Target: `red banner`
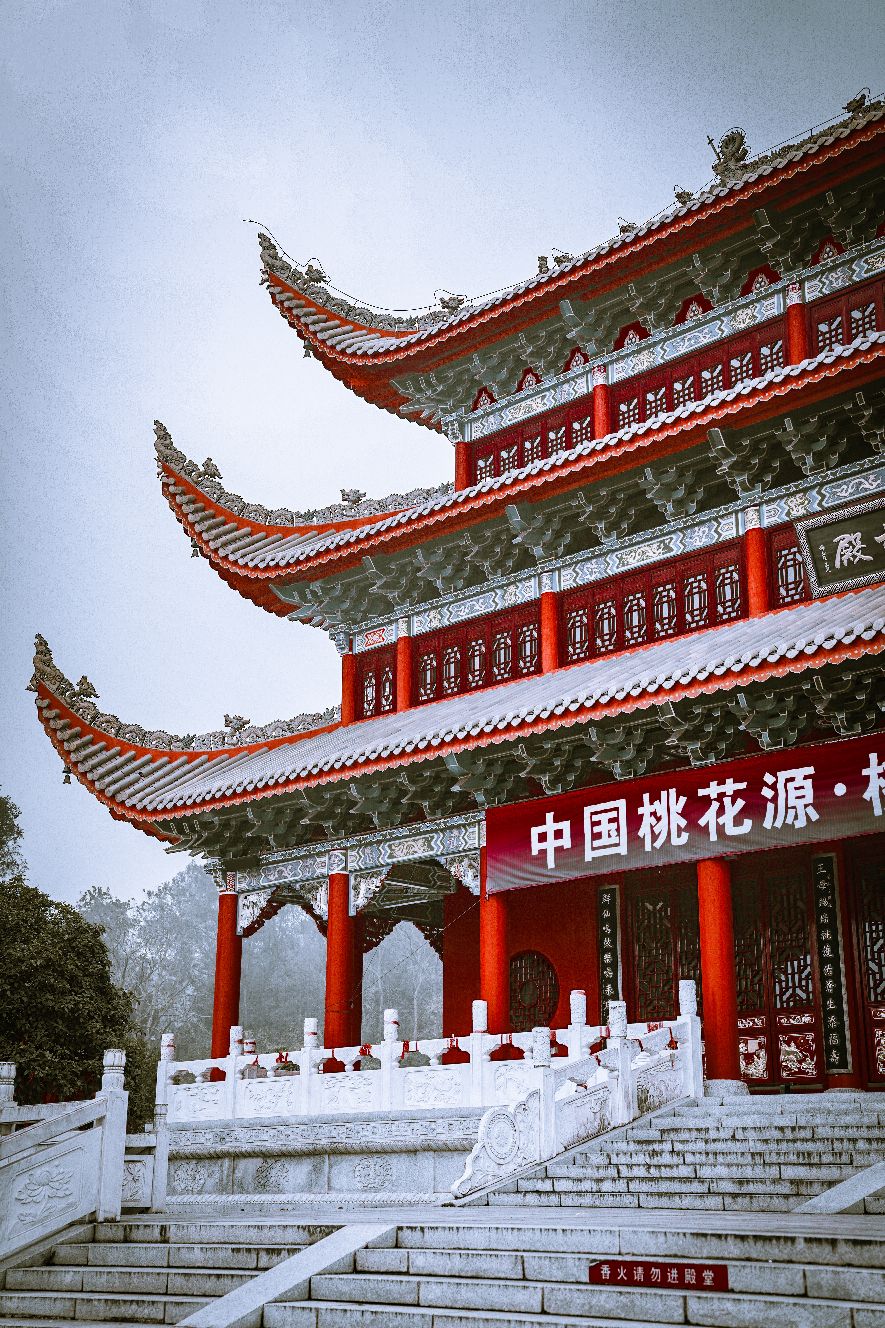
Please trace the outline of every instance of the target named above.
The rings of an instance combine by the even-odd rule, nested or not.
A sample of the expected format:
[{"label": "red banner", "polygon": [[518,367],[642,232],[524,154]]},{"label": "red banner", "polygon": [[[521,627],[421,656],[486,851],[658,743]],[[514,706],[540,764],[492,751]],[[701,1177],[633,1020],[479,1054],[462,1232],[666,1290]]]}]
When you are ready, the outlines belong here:
[{"label": "red banner", "polygon": [[723,1264],[669,1262],[629,1259],[611,1259],[597,1262],[589,1266],[589,1281],[591,1285],[631,1287],[647,1287],[715,1291],[729,1291],[728,1266]]},{"label": "red banner", "polygon": [[594,875],[611,875],[647,867],[830,840],[885,830],[885,738],[885,734],[736,759],[723,764],[579,790],[487,811],[487,889],[497,891]]}]

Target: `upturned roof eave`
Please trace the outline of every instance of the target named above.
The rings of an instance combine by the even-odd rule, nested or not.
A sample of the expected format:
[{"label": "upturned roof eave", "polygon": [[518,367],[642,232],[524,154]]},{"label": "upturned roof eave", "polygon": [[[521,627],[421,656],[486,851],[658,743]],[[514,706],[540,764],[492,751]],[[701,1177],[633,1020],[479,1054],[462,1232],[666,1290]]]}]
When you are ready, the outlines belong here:
[{"label": "upturned roof eave", "polygon": [[[386,329],[352,325],[376,338],[380,345],[364,352],[338,350],[328,339],[328,330],[316,332],[291,309],[279,309],[322,363],[358,394],[386,409],[398,410],[403,398],[390,383],[392,377],[437,367],[554,314],[558,302],[582,287],[582,298],[591,298],[624,283],[641,268],[643,275],[707,242],[700,232],[708,223],[715,224],[716,241],[747,224],[749,214],[764,203],[768,193],[781,190],[784,183],[840,159],[840,178],[845,178],[847,152],[863,148],[885,131],[885,107],[876,106],[856,128],[835,126],[829,140],[788,154],[784,160],[748,173],[743,180],[708,191],[691,203],[664,214],[628,236],[618,237],[547,275],[531,278],[431,329],[394,334]],[[346,321],[340,313],[320,308],[312,297],[268,270],[271,297],[278,306],[283,297],[304,301],[339,324],[334,334],[340,337]],[[804,180],[794,196],[780,201],[792,207],[806,194],[819,191],[822,182]],[[864,151],[858,151],[851,175],[867,168]],[[722,220],[725,212],[733,213],[733,223]],[[439,427],[430,421],[421,420],[427,427]],[[585,283],[599,279],[590,289]]]},{"label": "upturned roof eave", "polygon": [[[385,750],[378,719],[340,730],[355,749],[354,759],[330,755],[319,765],[292,776],[272,779],[250,772],[255,760],[278,748],[297,748],[341,728],[335,725],[262,742],[204,751],[142,748],[121,741],[91,725],[43,679],[35,687],[42,725],[71,772],[117,816],[162,837],[177,839],[171,827],[173,820],[236,807],[251,801],[354,778],[461,751],[511,741],[580,723],[651,710],[660,705],[712,694],[881,653],[885,648],[885,602],[881,588],[875,591],[855,591],[772,612],[759,618],[707,629],[683,640],[680,655],[692,644],[706,663],[694,666],[694,676],[655,673],[650,653],[667,643],[646,645],[589,663],[595,668],[626,668],[625,679],[652,669],[650,681],[592,700],[574,695],[576,671],[589,665],[571,665],[544,677],[550,693],[543,705],[509,711],[520,683],[506,683],[473,695],[473,701],[489,718],[475,732],[453,732],[451,719],[434,715],[434,706],[413,711],[416,728],[431,726],[432,735]],[[213,765],[226,782],[234,781],[230,792],[189,800],[180,776],[193,781],[187,769],[174,775],[170,767],[185,755],[201,780]],[[110,784],[89,773],[87,756],[99,747],[100,769],[115,770]],[[736,657],[728,654],[736,627],[753,638]],[[844,619],[839,630],[807,633],[822,614],[828,623]],[[132,771],[145,790],[141,797],[163,805],[135,805]],[[161,795],[159,785],[172,774],[170,788]],[[135,758],[128,767],[116,758],[127,754]],[[440,713],[456,700],[435,703]],[[119,798],[110,790],[121,784]],[[158,791],[150,793],[144,778]],[[182,790],[170,801],[176,785]]]},{"label": "upturned roof eave", "polygon": [[[567,460],[548,459],[517,472],[483,482],[422,507],[376,515],[347,531],[317,536],[300,554],[276,565],[256,566],[221,556],[175,500],[166,483],[163,489],[176,518],[216,571],[245,596],[276,614],[291,614],[293,605],[278,599],[274,591],[304,580],[321,580],[359,566],[367,555],[388,554],[499,516],[509,504],[523,500],[536,502],[620,473],[637,464],[636,453],[641,451],[643,464],[687,450],[702,441],[712,426],[746,427],[866,383],[880,372],[885,352],[885,334],[875,334],[861,347],[846,347],[785,368],[733,391],[729,398],[691,404],[657,426],[632,426],[576,450],[579,454]],[[273,527],[229,514],[215,504],[214,510],[237,522],[244,532],[290,537],[299,533],[298,529]],[[177,471],[166,465],[162,466],[170,483],[186,482]],[[196,502],[212,506],[199,489],[188,482],[189,490]]]}]

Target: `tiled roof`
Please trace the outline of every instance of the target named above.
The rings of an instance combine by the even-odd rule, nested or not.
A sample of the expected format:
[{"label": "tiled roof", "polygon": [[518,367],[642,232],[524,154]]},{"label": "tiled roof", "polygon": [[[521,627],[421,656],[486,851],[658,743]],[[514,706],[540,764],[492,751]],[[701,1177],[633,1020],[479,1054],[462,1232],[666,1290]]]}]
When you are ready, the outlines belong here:
[{"label": "tiled roof", "polygon": [[211,560],[217,560],[245,577],[291,578],[293,570],[307,564],[318,555],[371,544],[375,540],[430,519],[445,518],[445,513],[541,482],[589,459],[599,459],[621,448],[630,449],[670,433],[690,429],[712,414],[726,418],[766,393],[780,395],[791,388],[801,386],[808,378],[836,372],[860,359],[879,358],[885,348],[885,333],[879,331],[796,364],[792,364],[655,417],[456,492],[450,485],[443,486],[420,504],[325,531],[300,527],[287,531],[284,526],[265,524],[247,515],[249,508],[226,519],[219,499],[210,497],[206,483],[186,476],[183,453],[158,452],[164,491],[180,522]]},{"label": "tiled roof", "polygon": [[550,273],[539,274],[462,308],[426,327],[402,326],[406,319],[380,315],[331,295],[323,284],[305,280],[303,275],[284,262],[266,236],[262,236],[262,254],[271,296],[280,309],[315,348],[322,348],[334,359],[351,363],[398,361],[424,345],[446,339],[508,307],[554,290],[561,296],[562,288],[592,272],[594,266],[648,244],[649,240],[742,197],[761,182],[786,173],[849,138],[860,139],[885,127],[885,105],[876,101],[865,110],[793,145],[748,163],[738,178],[704,189],[686,203],[669,208],[642,225],[614,237],[578,257],[557,265]]},{"label": "tiled roof", "polygon": [[40,679],[37,702],[44,726],[68,764],[117,814],[133,819],[169,816],[230,800],[281,790],[293,784],[354,775],[381,765],[420,759],[463,746],[475,746],[542,729],[649,706],[681,697],[716,691],[786,673],[798,673],[842,658],[876,654],[885,649],[885,587],[876,587],[802,605],[477,692],[309,736],[280,739],[277,744],[200,754],[122,749],[119,742],[96,733]]}]

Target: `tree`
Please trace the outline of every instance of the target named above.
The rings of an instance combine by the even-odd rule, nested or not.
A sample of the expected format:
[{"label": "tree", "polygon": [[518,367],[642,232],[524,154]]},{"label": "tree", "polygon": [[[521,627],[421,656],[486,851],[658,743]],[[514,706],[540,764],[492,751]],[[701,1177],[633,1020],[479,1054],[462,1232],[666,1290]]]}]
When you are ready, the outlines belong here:
[{"label": "tree", "polygon": [[21,809],[7,796],[0,794],[0,878],[7,879],[16,872],[23,873],[24,865],[19,847],[23,833],[18,821]]},{"label": "tree", "polygon": [[25,880],[18,847],[21,836],[16,806],[0,794],[0,979],[0,1058],[17,1064],[16,1097],[23,1104],[85,1097],[100,1087],[103,1050],[121,1046],[127,1053],[127,1084],[134,1119],[143,1124],[147,1108],[152,1113],[153,1091],[146,1072],[145,1052],[132,1021],[132,999],[113,982],[109,956],[100,928],[87,922],[72,906],[56,902]]}]

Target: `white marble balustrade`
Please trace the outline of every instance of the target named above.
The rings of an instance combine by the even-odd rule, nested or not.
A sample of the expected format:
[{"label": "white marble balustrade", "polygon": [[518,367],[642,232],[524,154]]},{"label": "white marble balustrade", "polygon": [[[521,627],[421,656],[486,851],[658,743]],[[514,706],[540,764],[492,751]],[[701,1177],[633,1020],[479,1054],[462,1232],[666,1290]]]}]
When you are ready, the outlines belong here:
[{"label": "white marble balustrade", "polygon": [[[238,1027],[232,1029],[228,1057],[183,1062],[175,1061],[172,1035],[164,1036],[157,1080],[157,1106],[167,1107],[169,1124],[214,1119],[238,1119],[415,1110],[425,1108],[483,1107],[512,1101],[529,1091],[539,1080],[531,1032],[502,1035],[488,1033],[486,1002],[473,1002],[473,1031],[459,1038],[401,1040],[396,1010],[385,1011],[383,1042],[371,1045],[330,1048],[319,1045],[316,1019],[305,1019],[303,1047],[286,1052],[294,1071],[283,1070],[276,1052],[257,1053]],[[607,1028],[586,1025],[586,1000],[583,992],[571,992],[571,1023],[554,1031],[558,1065],[580,1060],[605,1039]],[[521,1059],[492,1060],[502,1043],[509,1043],[522,1054]],[[461,1064],[443,1064],[444,1053],[455,1048],[467,1057]],[[345,1068],[332,1074],[322,1068],[333,1059]],[[415,1052],[426,1064],[402,1063]]]}]

